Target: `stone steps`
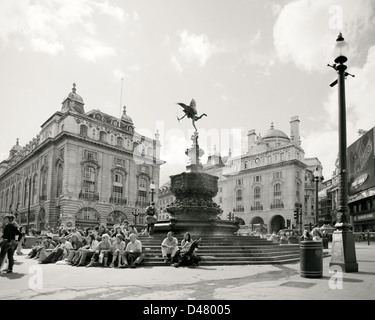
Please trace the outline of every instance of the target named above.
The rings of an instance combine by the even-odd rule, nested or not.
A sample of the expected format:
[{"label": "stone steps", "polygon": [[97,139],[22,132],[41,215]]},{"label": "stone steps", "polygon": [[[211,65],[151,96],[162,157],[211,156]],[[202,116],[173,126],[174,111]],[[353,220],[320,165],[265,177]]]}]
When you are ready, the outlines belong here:
[{"label": "stone steps", "polygon": [[[237,265],[294,263],[299,261],[299,244],[287,245],[281,245],[256,236],[241,236],[225,237],[209,236],[207,237],[201,237],[197,254],[201,257],[200,266],[219,265]],[[161,244],[166,235],[156,235],[152,238],[146,237],[138,237],[142,242],[143,252],[145,256],[144,266],[168,266],[171,264],[166,264],[161,257]],[[175,235],[179,241],[182,236]],[[193,239],[200,238],[195,235]]]}]

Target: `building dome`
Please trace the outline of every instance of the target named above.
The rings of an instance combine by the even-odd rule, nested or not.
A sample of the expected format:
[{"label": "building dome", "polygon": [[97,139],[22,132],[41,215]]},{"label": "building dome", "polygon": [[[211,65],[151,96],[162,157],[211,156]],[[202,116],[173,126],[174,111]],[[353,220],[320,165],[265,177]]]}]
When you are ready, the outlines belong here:
[{"label": "building dome", "polygon": [[133,124],[133,121],[131,117],[126,114],[126,106],[124,106],[123,109],[123,113],[121,117],[121,120],[129,123]]},{"label": "building dome", "polygon": [[[82,97],[76,93],[76,85],[77,84],[73,83],[72,93],[71,91],[68,96],[66,97],[70,99],[78,102],[84,104]],[[64,101],[66,99],[65,97]]]},{"label": "building dome", "polygon": [[23,149],[19,144],[19,140],[17,137],[16,143],[11,149],[9,155],[8,160],[14,157],[19,151]]},{"label": "building dome", "polygon": [[62,104],[62,112],[65,112],[70,110],[75,111],[81,114],[84,114],[84,103],[82,97],[76,93],[76,85],[74,82],[72,90],[64,100]]},{"label": "building dome", "polygon": [[276,129],[274,129],[274,126],[272,122],[271,125],[270,129],[269,129],[263,133],[262,138],[263,139],[267,139],[265,140],[272,139],[282,139],[289,140],[289,137],[283,131]]}]

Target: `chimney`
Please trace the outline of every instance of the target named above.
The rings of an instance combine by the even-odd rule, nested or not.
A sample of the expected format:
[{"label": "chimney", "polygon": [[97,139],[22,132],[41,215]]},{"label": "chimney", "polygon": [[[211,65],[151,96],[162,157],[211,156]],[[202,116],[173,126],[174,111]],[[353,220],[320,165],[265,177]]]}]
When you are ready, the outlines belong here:
[{"label": "chimney", "polygon": [[248,150],[249,152],[252,146],[253,146],[255,142],[256,134],[254,129],[250,130],[249,130],[247,135],[248,137]]},{"label": "chimney", "polygon": [[298,116],[295,116],[291,118],[290,125],[291,132],[290,137],[291,141],[296,144],[301,145],[301,143],[299,131],[299,125],[300,119],[299,121]]}]

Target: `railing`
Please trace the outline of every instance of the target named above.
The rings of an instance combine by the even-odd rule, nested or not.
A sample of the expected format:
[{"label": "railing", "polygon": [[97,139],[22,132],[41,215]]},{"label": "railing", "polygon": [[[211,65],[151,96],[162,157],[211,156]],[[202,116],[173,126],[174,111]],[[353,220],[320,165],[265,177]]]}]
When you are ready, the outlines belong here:
[{"label": "railing", "polygon": [[110,203],[125,205],[127,204],[127,200],[126,198],[122,198],[114,197],[111,196],[109,200]]},{"label": "railing", "polygon": [[83,199],[97,201],[99,200],[99,194],[87,193],[80,192],[79,195],[79,199]]},{"label": "railing", "polygon": [[272,209],[280,208],[284,208],[284,204],[282,203],[278,203],[274,204],[271,204],[270,207]]},{"label": "railing", "polygon": [[263,206],[261,205],[257,206],[251,206],[251,211],[262,210],[263,210]]}]

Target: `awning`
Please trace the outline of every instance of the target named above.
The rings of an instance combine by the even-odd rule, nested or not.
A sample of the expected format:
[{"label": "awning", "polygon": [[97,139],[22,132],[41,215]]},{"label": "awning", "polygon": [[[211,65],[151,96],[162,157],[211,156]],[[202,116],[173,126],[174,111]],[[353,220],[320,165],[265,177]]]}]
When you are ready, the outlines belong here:
[{"label": "awning", "polygon": [[348,203],[350,203],[366,198],[373,196],[375,196],[375,187],[362,191],[348,197]]}]

